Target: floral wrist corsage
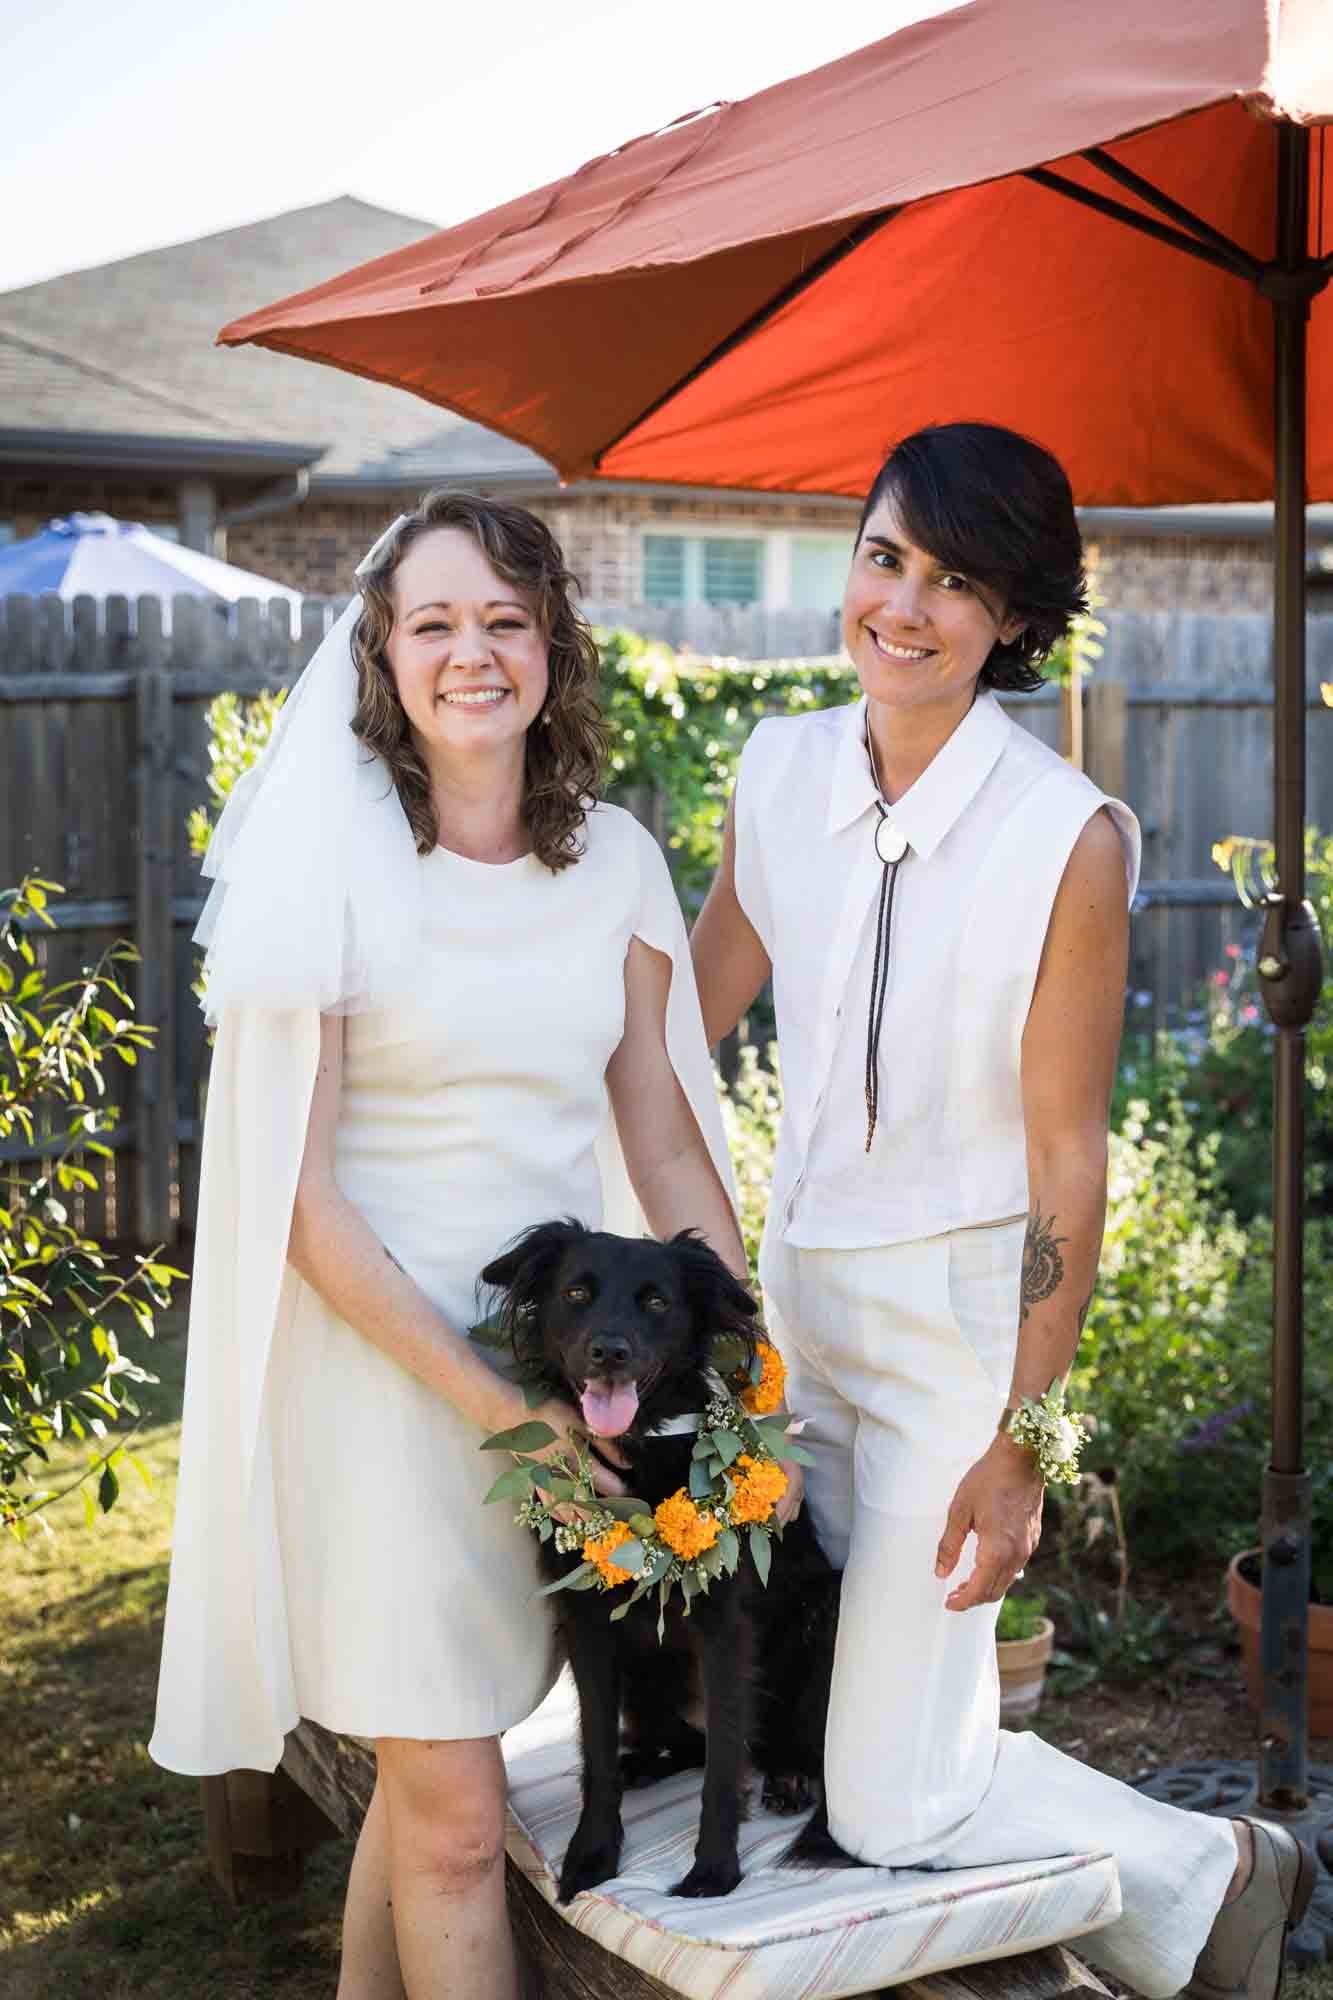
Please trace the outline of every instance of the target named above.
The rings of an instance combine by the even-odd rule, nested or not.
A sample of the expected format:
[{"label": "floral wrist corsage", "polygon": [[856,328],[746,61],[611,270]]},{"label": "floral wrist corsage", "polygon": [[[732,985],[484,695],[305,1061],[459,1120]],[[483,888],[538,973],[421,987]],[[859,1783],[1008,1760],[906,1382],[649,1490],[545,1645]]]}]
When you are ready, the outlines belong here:
[{"label": "floral wrist corsage", "polygon": [[1080,1476],[1078,1455],[1089,1436],[1083,1416],[1067,1409],[1063,1379],[1056,1377],[1040,1400],[1024,1397],[1017,1408],[1004,1411],[998,1429],[1031,1452],[1045,1484],[1076,1484]]}]

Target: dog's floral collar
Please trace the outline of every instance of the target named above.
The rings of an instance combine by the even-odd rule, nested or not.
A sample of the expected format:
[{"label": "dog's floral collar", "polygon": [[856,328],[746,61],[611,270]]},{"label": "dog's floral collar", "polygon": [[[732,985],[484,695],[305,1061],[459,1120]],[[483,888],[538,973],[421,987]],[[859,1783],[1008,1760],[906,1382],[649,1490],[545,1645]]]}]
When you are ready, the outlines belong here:
[{"label": "dog's floral collar", "polygon": [[[768,1582],[775,1508],[789,1481],[782,1460],[810,1463],[809,1455],[789,1439],[790,1417],[775,1410],[782,1394],[783,1364],[770,1343],[761,1341],[754,1363],[714,1377],[715,1391],[703,1414],[673,1419],[651,1435],[698,1432],[687,1485],[652,1509],[642,1499],[603,1496],[595,1490],[588,1454],[575,1444],[557,1462],[528,1456],[556,1442],[556,1434],[546,1423],[529,1422],[485,1440],[482,1449],[509,1451],[515,1462],[494,1482],[486,1501],[520,1500],[516,1520],[563,1553],[581,1552],[583,1560],[539,1595],[566,1589],[611,1591],[633,1583],[633,1593],[609,1613],[616,1621],[653,1588],[659,1593],[658,1639],[662,1639],[671,1591],[679,1586],[687,1616],[691,1601],[721,1576],[735,1575],[742,1557],[742,1534],[761,1582]],[[580,1521],[558,1522],[554,1509],[571,1503],[582,1509]]]}]

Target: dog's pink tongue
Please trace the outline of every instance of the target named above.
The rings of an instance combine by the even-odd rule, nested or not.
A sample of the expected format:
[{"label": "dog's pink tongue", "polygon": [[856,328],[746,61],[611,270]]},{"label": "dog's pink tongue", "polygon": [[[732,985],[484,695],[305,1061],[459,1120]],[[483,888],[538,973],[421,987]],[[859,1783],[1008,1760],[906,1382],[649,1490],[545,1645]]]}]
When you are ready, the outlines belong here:
[{"label": "dog's pink tongue", "polygon": [[614,1384],[592,1378],[586,1385],[581,1398],[582,1413],[589,1430],[595,1435],[609,1437],[620,1435],[629,1428],[637,1412],[639,1401],[637,1385],[632,1382]]}]

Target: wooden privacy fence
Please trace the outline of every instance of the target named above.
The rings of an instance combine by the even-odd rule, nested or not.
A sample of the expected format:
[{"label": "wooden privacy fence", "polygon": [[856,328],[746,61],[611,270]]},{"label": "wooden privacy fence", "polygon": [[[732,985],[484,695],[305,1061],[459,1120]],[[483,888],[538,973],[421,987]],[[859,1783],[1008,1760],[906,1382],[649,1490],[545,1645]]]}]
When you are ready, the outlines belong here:
[{"label": "wooden privacy fence", "polygon": [[[185,829],[190,810],[208,799],[207,704],[222,691],[248,694],[292,683],[322,639],[339,607],[307,598],[294,633],[286,603],[243,603],[226,619],[194,599],[61,602],[0,598],[0,886],[35,871],[64,883],[67,894],[51,904],[57,929],[36,939],[54,979],[73,975],[116,937],[130,937],[142,954],[134,985],[141,1017],[158,1031],[154,1050],[110,1080],[123,1110],[111,1138],[113,1161],[89,1160],[100,1185],[82,1198],[76,1219],[99,1237],[170,1242],[195,1216],[207,1038],[192,988],[197,962],[191,935],[204,899]],[[1135,918],[1131,976],[1144,1026],[1161,1025],[1252,925],[1226,878],[1208,862],[1212,843],[1229,832],[1265,833],[1271,818],[1271,701],[1263,620],[1188,616],[1114,620],[1104,661],[1085,691],[1083,715],[1087,766],[1101,785],[1133,804],[1145,827],[1144,883]],[[1319,702],[1319,679],[1333,680],[1333,617],[1312,620],[1310,814],[1318,824],[1333,826],[1333,712]],[[1005,704],[1045,741],[1059,742],[1060,702],[1054,689]],[[24,1155],[20,1141],[0,1147],[0,1176]],[[650,800],[642,816],[661,834],[662,810]]]}]

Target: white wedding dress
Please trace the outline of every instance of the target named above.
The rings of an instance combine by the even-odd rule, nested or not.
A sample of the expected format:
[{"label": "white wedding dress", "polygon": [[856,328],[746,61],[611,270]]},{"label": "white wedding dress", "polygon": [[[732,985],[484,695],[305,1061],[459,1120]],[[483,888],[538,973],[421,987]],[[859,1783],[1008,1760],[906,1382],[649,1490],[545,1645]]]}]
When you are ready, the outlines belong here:
[{"label": "white wedding dress", "polygon": [[[268,1352],[240,1293],[255,1294],[245,1210],[281,1251],[289,1174],[267,1202],[247,1182],[292,1148],[295,1104],[272,1145],[255,1129],[254,1084],[227,1081],[246,1061],[241,1033],[219,1065],[224,1098],[206,1170],[207,1259],[197,1278],[190,1344],[201,1343],[194,1399],[188,1384],[181,1489],[153,1755],[173,1768],[195,1771],[276,1763],[283,1733],[303,1715],[342,1733],[443,1739],[493,1736],[532,1711],[554,1679],[549,1614],[538,1598],[533,1539],[513,1522],[512,1503],[482,1504],[505,1460],[480,1450],[481,1433],[347,1323],[289,1268],[275,1272]],[[493,867],[439,849],[421,862],[425,942],[416,976],[394,1004],[347,1015],[336,1162],[339,1185],[387,1248],[461,1332],[488,1306],[476,1289],[481,1268],[522,1229],[556,1216],[625,1226],[623,1171],[608,1120],[604,1070],[624,1030],[624,961],[633,934],[673,959],[667,1045],[726,1188],[731,1184],[682,923],[661,850],[627,813],[601,805],[588,816],[584,858],[555,875],[532,857]],[[225,1416],[233,1342],[240,1345],[238,1423]],[[280,1057],[269,1047],[263,1061],[280,1089]],[[232,1503],[237,1477],[248,1482],[244,1505]]]}]

